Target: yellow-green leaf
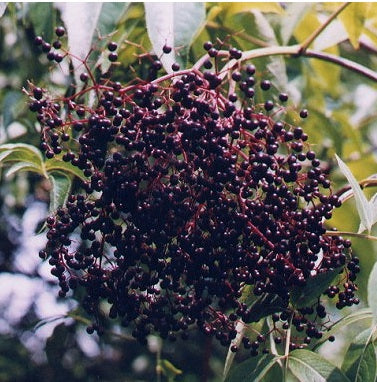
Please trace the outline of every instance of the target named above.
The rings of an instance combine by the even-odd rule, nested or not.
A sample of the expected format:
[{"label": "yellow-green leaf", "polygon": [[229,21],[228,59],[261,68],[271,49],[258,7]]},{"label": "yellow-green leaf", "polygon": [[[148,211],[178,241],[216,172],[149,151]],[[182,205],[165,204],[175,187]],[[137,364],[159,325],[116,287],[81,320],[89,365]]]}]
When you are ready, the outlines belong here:
[{"label": "yellow-green leaf", "polygon": [[350,4],[339,16],[339,18],[343,24],[348,34],[349,39],[352,45],[355,49],[359,49],[359,38],[363,31],[365,22],[368,17],[369,10],[371,4],[366,2],[356,2]]},{"label": "yellow-green leaf", "polygon": [[253,2],[236,2],[232,3],[221,3],[221,5],[226,11],[228,16],[233,15],[238,13],[251,12],[254,10],[258,10],[265,13],[272,13],[283,14],[284,10],[279,3],[275,2],[268,3],[268,2],[253,3]]}]

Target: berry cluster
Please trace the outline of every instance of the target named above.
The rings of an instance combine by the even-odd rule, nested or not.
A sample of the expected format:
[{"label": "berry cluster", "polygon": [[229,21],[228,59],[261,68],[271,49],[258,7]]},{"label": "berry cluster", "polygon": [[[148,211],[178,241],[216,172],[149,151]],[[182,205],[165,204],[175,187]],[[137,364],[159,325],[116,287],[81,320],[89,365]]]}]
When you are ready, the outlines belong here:
[{"label": "berry cluster", "polygon": [[[41,126],[41,148],[49,159],[55,156],[81,169],[87,177],[81,192],[70,195],[67,203],[48,218],[47,248],[39,254],[53,266],[51,273],[58,278],[62,297],[80,285],[87,291],[82,305],[96,320],[87,332],[102,331],[101,301],[107,301],[110,307],[108,315],[133,328],[132,335],[142,342],[151,331],[173,340],[178,332],[187,339],[187,329],[195,324],[206,334],[215,336],[223,345],[229,345],[236,335],[235,325],[239,319],[250,323],[251,308],[240,298],[244,286],[252,286],[254,296],[269,295],[278,296],[285,307],[281,314],[272,315],[277,344],[291,321],[298,333],[305,331],[304,343],[321,336],[319,320],[328,314],[321,303],[296,310],[290,303],[290,291],[304,286],[313,275],[339,269],[344,287],[333,285],[325,293],[330,297],[339,296],[338,308],[354,304],[355,276],[359,269],[356,260],[347,253],[351,243],[340,236],[325,236],[324,220],[331,218],[333,209],[342,203],[335,195],[315,153],[310,149],[304,129],[290,124],[283,119],[288,95],[282,92],[275,101],[269,99],[261,103],[255,101],[255,92],[266,92],[273,88],[269,80],[258,79],[255,66],[239,66],[225,74],[197,69],[177,71],[150,81],[139,81],[125,86],[104,77],[97,82],[88,73],[81,74],[86,87],[72,96],[53,98],[40,88],[32,86],[30,109],[36,113]],[[217,50],[209,41],[204,47],[208,52],[208,59],[203,64],[206,69],[222,55],[240,60],[243,53],[231,47],[227,52]],[[247,338],[242,343],[255,354],[267,338],[259,333],[254,342]],[[94,106],[89,106],[84,99],[90,91],[98,98]],[[115,43],[109,43],[110,61],[114,61]],[[80,235],[82,244],[71,243],[74,232]],[[154,70],[161,70],[157,59],[151,63]],[[305,119],[309,112],[302,110],[299,115]],[[163,53],[170,54],[171,48],[166,46]],[[291,342],[291,348],[302,346]]]}]

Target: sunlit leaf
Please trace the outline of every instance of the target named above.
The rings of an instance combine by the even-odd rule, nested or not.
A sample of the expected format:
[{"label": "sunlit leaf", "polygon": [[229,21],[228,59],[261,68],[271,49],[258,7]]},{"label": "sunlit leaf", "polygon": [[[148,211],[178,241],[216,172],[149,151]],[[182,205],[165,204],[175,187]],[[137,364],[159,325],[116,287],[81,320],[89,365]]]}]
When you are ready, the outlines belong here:
[{"label": "sunlit leaf", "polygon": [[347,32],[350,41],[354,48],[357,49],[359,48],[359,38],[363,31],[364,25],[366,20],[367,20],[370,7],[370,3],[364,2],[354,2],[349,5],[345,10],[340,13],[339,18],[343,24],[345,29]]},{"label": "sunlit leaf", "polygon": [[21,171],[30,171],[35,172],[41,174],[41,170],[42,171],[40,167],[30,162],[25,162],[21,161],[14,164],[6,171],[5,176],[8,177],[9,177],[15,173]]},{"label": "sunlit leaf", "polygon": [[[38,172],[46,177],[47,177],[41,152],[35,147],[31,145],[20,143],[14,144],[6,144],[0,145],[0,163],[13,162],[17,163],[20,162],[28,163]],[[17,167],[13,168],[17,170]],[[23,165],[20,166],[23,167]]]},{"label": "sunlit leaf", "polygon": [[239,13],[250,12],[256,10],[258,10],[264,13],[272,13],[283,14],[284,10],[280,4],[276,2],[261,2],[257,3],[249,2],[234,2],[232,3],[221,3],[221,6],[224,7],[228,15],[231,15]]},{"label": "sunlit leaf", "polygon": [[287,6],[284,17],[281,17],[280,21],[281,29],[281,36],[283,44],[287,44],[292,36],[294,30],[300,21],[311,8],[313,8],[313,3],[296,2],[298,3],[287,3]]},{"label": "sunlit leaf", "polygon": [[373,333],[373,329],[369,328],[359,334],[350,345],[344,357],[341,369],[351,381],[360,382],[375,382],[376,374],[376,353],[372,341]]},{"label": "sunlit leaf", "polygon": [[344,373],[338,368],[319,355],[309,350],[293,350],[288,357],[288,368],[297,379],[301,382],[346,382],[350,381]]},{"label": "sunlit leaf", "polygon": [[[147,31],[155,53],[159,57],[161,57],[161,61],[165,69],[168,73],[172,72],[171,66],[174,62],[179,61],[181,65],[185,66],[188,50],[194,37],[199,29],[205,21],[205,3],[191,3],[187,2],[181,3],[159,3],[145,2],[145,6]],[[173,48],[172,52],[168,54],[163,54],[163,48],[165,44]]]},{"label": "sunlit leaf", "polygon": [[[347,179],[354,193],[355,200],[357,209],[361,222],[362,226],[370,232],[372,225],[372,212],[370,208],[369,203],[359,184],[346,164],[336,155],[336,157],[340,169],[343,174]],[[359,229],[359,234],[363,231]]]}]

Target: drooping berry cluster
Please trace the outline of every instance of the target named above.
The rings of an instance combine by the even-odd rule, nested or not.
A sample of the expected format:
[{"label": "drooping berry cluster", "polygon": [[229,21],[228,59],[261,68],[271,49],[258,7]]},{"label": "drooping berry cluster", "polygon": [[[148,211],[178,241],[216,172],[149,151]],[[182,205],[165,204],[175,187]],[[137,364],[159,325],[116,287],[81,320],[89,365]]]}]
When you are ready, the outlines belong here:
[{"label": "drooping berry cluster", "polygon": [[[325,236],[324,222],[341,203],[335,195],[316,155],[310,148],[303,128],[294,126],[284,120],[284,104],[289,97],[283,92],[276,101],[268,100],[259,104],[253,100],[258,87],[267,92],[271,87],[270,80],[256,80],[254,65],[239,66],[224,76],[218,73],[193,69],[162,76],[153,81],[145,81],[124,85],[106,78],[94,83],[92,75],[83,74],[84,89],[69,97],[55,99],[38,87],[32,87],[30,109],[36,112],[41,126],[42,149],[48,158],[56,156],[81,169],[88,179],[83,185],[83,192],[70,195],[67,203],[48,218],[47,249],[40,254],[53,266],[51,273],[58,278],[62,296],[79,286],[87,290],[83,305],[96,322],[88,331],[101,330],[101,301],[105,300],[111,305],[108,314],[111,318],[119,317],[124,326],[132,326],[134,336],[143,342],[151,331],[174,340],[177,331],[186,339],[188,328],[195,324],[205,333],[216,336],[224,345],[229,345],[236,335],[235,325],[239,319],[249,323],[252,311],[240,298],[244,286],[251,285],[255,296],[267,295],[278,296],[283,304],[283,312],[272,316],[277,343],[281,342],[280,331],[284,331],[290,318],[298,333],[306,330],[305,343],[321,335],[315,320],[327,316],[322,303],[296,310],[290,304],[290,291],[304,286],[309,278],[316,274],[343,269],[344,292],[335,284],[325,291],[329,297],[339,296],[338,308],[359,302],[353,296],[355,275],[359,271],[356,259],[346,254],[351,242],[338,236]],[[244,344],[255,355],[260,344],[265,343],[265,336],[259,335],[254,342],[244,338]],[[205,46],[209,56],[203,66],[221,54],[209,42]],[[85,95],[93,91],[98,100],[93,107],[86,104]],[[243,52],[230,48],[228,58],[241,58]],[[71,243],[74,232],[80,235],[82,244]],[[111,42],[108,47],[111,55],[117,48]],[[308,111],[302,110],[300,116],[306,119]],[[164,46],[164,53],[172,50]]]}]

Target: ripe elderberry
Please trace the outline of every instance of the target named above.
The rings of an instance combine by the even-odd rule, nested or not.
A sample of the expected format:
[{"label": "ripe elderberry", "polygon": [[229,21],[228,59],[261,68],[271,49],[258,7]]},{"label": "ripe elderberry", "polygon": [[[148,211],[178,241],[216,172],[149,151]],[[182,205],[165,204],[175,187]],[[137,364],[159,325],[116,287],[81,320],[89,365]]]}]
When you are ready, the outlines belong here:
[{"label": "ripe elderberry", "polygon": [[[62,152],[63,160],[82,170],[87,177],[80,190],[72,193],[65,204],[47,219],[47,247],[39,255],[50,260],[52,274],[58,278],[62,297],[76,287],[84,290],[83,308],[95,319],[87,331],[103,333],[100,305],[104,299],[110,307],[108,316],[131,328],[133,336],[143,343],[152,331],[174,342],[178,331],[186,339],[188,329],[195,325],[208,336],[214,336],[225,346],[229,346],[237,334],[235,327],[239,319],[250,322],[253,312],[240,298],[245,286],[256,296],[279,298],[281,311],[272,315],[275,331],[273,338],[277,345],[283,342],[282,336],[291,321],[298,335],[290,345],[291,349],[299,348],[322,336],[321,319],[328,315],[320,299],[311,306],[295,309],[290,302],[292,291],[303,287],[311,277],[338,269],[343,281],[326,289],[325,294],[337,299],[336,306],[340,309],[357,303],[355,277],[360,270],[358,259],[349,255],[351,243],[340,236],[325,236],[324,222],[341,202],[331,190],[326,174],[307,141],[308,137],[303,128],[286,123],[283,114],[266,113],[275,106],[269,99],[259,104],[254,101],[256,67],[250,64],[223,77],[221,72],[177,71],[170,75],[123,85],[108,78],[85,88],[76,94],[58,101],[36,87],[32,87],[30,109],[36,113],[41,127],[41,148],[49,159]],[[252,338],[242,342],[255,355],[262,352],[269,336],[259,334]],[[97,103],[89,106],[82,102],[83,93],[96,89]],[[213,43],[205,42],[204,47],[212,58],[219,54]],[[108,43],[110,61],[117,61],[116,43]],[[151,60],[155,76],[162,65],[158,60]],[[72,235],[79,234],[81,246],[72,246]],[[262,80],[260,86],[264,91],[271,87],[269,80]],[[286,103],[288,96],[281,92],[279,100]],[[88,75],[82,72],[80,79],[86,83]],[[73,140],[78,144],[75,152],[70,144]],[[233,49],[229,59],[240,55]],[[229,93],[229,79],[234,82]]]}]

